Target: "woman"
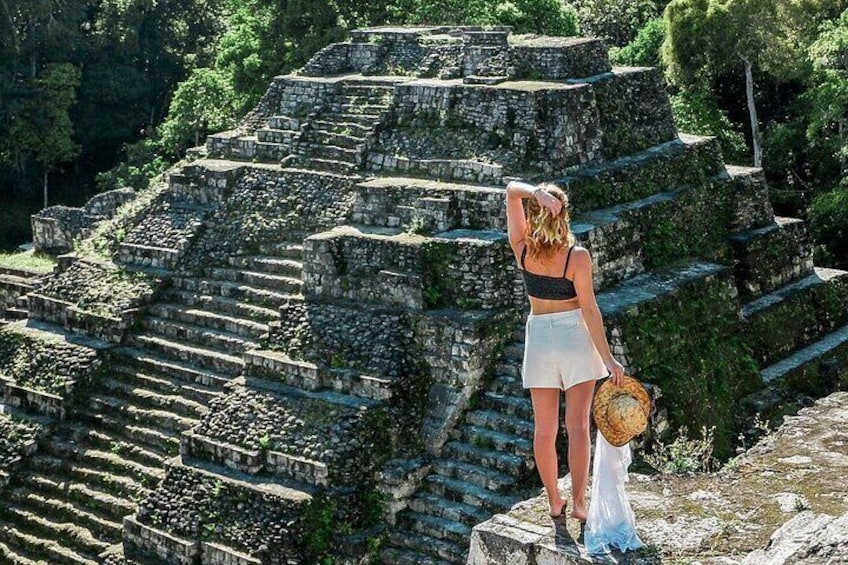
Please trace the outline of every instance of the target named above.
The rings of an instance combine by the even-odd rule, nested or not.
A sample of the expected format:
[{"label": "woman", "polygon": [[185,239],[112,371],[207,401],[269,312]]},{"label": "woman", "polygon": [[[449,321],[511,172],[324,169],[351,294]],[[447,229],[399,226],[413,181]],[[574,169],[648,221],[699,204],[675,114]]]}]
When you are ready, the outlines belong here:
[{"label": "woman", "polygon": [[[522,371],[523,386],[530,389],[534,415],[534,458],[549,501],[551,518],[562,516],[567,505],[557,489],[558,465],[555,443],[559,421],[560,390],[565,390],[566,408],[565,420],[568,439],[568,465],[571,475],[573,504],[570,516],[585,524],[588,512],[586,500],[590,452],[589,417],[595,380],[610,374],[613,384],[621,386],[624,376],[623,366],[613,358],[607,341],[602,319],[594,294],[591,257],[587,249],[575,245],[569,222],[568,198],[560,188],[548,183],[536,186],[513,180],[506,187],[509,242],[523,274],[531,311],[526,321],[525,350]],[[526,215],[522,202],[529,199]]]}]

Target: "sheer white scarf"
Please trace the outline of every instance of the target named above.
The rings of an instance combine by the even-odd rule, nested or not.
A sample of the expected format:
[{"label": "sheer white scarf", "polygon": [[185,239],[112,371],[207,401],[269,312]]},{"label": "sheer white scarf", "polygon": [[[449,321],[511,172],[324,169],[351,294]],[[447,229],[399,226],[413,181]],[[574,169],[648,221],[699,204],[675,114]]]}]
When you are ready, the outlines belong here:
[{"label": "sheer white scarf", "polygon": [[627,470],[632,460],[629,443],[619,447],[611,446],[601,433],[597,430],[590,504],[585,530],[584,543],[587,550],[592,554],[608,553],[613,548],[623,551],[638,549],[644,546],[636,531],[634,514],[629,503],[625,490],[625,484],[628,480]]}]

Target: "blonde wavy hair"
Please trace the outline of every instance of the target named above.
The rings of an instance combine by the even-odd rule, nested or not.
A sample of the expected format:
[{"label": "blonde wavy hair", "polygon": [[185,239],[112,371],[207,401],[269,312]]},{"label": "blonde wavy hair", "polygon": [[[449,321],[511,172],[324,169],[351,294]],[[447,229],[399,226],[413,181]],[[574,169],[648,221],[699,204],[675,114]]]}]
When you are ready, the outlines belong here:
[{"label": "blonde wavy hair", "polygon": [[563,210],[555,217],[548,208],[539,205],[535,198],[529,199],[527,206],[525,239],[529,255],[535,259],[542,261],[550,260],[558,251],[575,243],[575,239],[570,227],[570,218],[569,199],[563,189],[552,183],[544,183],[537,185],[561,201]]}]

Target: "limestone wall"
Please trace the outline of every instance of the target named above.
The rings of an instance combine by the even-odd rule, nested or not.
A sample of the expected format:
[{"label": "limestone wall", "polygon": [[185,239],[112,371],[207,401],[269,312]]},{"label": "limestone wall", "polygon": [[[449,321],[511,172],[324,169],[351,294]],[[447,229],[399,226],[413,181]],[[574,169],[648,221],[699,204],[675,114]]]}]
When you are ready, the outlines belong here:
[{"label": "limestone wall", "polygon": [[74,240],[87,236],[96,222],[111,218],[119,206],[134,199],[136,194],[132,188],[126,187],[105,192],[94,196],[82,208],[75,208],[64,206],[51,206],[31,216],[34,246],[37,251],[43,251],[54,254],[66,253],[72,250]]}]

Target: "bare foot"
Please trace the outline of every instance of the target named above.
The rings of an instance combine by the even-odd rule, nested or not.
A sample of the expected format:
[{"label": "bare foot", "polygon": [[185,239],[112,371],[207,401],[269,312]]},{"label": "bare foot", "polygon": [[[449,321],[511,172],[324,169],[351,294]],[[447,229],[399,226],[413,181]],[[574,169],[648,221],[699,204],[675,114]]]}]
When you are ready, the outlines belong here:
[{"label": "bare foot", "polygon": [[567,505],[566,501],[561,498],[558,502],[554,503],[549,502],[550,508],[550,516],[553,518],[557,518],[561,516],[565,509]]},{"label": "bare foot", "polygon": [[573,509],[570,514],[571,517],[576,519],[581,522],[585,522],[588,514],[586,508],[585,502],[577,503],[579,502],[574,502]]}]

